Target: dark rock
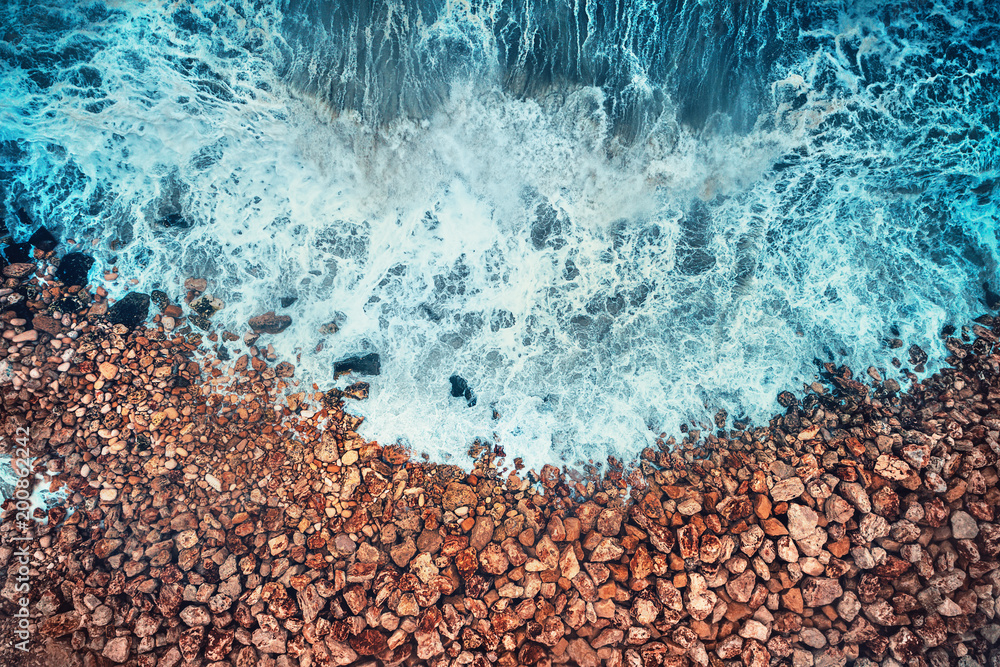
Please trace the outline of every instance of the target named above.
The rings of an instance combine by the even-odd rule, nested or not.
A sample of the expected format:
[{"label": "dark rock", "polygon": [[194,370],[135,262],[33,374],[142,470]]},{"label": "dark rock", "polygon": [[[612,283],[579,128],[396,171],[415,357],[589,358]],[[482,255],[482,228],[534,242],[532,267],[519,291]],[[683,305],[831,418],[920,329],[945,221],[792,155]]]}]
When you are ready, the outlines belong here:
[{"label": "dark rock", "polygon": [[451,396],[460,398],[464,397],[467,402],[468,407],[476,406],[477,400],[471,388],[466,380],[462,377],[458,375],[452,375],[449,379],[451,386]]},{"label": "dark rock", "polygon": [[67,254],[63,257],[55,274],[56,279],[67,285],[85,286],[88,281],[88,274],[94,263],[94,258],[85,254],[76,252],[72,252]]},{"label": "dark rock", "polygon": [[113,324],[122,324],[131,328],[137,326],[146,320],[149,311],[150,299],[149,295],[135,292],[130,292],[109,308],[107,315],[108,320]]},{"label": "dark rock", "polygon": [[783,391],[777,395],[777,401],[782,407],[787,408],[792,406],[797,405],[798,401],[792,393],[788,391]]},{"label": "dark rock", "polygon": [[27,241],[34,247],[45,252],[50,252],[56,248],[59,242],[45,226],[40,226]]},{"label": "dark rock", "polygon": [[1000,295],[999,295],[991,290],[988,282],[983,282],[984,297],[984,301],[989,308],[993,310],[1000,308]]},{"label": "dark rock", "polygon": [[297,297],[291,296],[287,296],[285,297],[281,297],[280,300],[281,307],[287,308],[293,304],[297,301]]},{"label": "dark rock", "polygon": [[356,373],[362,375],[379,375],[381,371],[380,356],[378,353],[371,353],[361,356],[354,356],[335,362],[334,367],[335,377],[345,373]]},{"label": "dark rock", "polygon": [[30,253],[31,247],[29,243],[8,243],[3,250],[3,254],[7,262],[12,263],[29,263],[32,259]]},{"label": "dark rock", "polygon": [[150,294],[151,301],[158,307],[162,313],[170,304],[168,295],[164,292],[160,290],[153,290]]},{"label": "dark rock", "polygon": [[908,349],[908,353],[911,365],[922,365],[927,361],[928,357],[927,353],[922,348],[915,344],[913,344]]},{"label": "dark rock", "polygon": [[273,310],[266,313],[250,318],[249,324],[252,330],[256,333],[276,334],[280,333],[288,327],[292,321],[291,317],[286,315],[276,315]]}]

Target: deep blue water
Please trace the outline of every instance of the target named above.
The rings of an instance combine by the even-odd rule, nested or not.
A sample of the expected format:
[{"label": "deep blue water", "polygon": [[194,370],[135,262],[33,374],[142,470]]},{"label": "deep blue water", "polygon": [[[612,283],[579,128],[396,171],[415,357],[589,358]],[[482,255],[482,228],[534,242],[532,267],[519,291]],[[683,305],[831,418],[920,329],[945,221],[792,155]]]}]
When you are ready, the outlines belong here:
[{"label": "deep blue water", "polygon": [[[121,2],[117,3],[11,2],[0,9],[0,192],[14,241],[34,231],[11,214],[18,206],[148,289],[160,288],[179,300],[185,277],[203,276],[226,305],[215,320],[235,330],[253,315],[274,308],[293,316],[293,327],[269,341],[311,381],[331,385],[333,361],[355,353],[379,352],[384,366],[362,411],[367,436],[407,442],[439,459],[461,455],[472,438],[496,439],[529,462],[627,455],[688,419],[709,421],[718,408],[760,421],[777,409],[775,394],[814,380],[817,360],[895,371],[886,340],[897,336],[931,351],[932,367],[944,356],[938,332],[983,312],[983,283],[996,283],[1000,4],[984,2],[706,2]],[[465,377],[478,398],[475,407],[449,395],[451,374]],[[333,320],[339,333],[320,333]]]}]

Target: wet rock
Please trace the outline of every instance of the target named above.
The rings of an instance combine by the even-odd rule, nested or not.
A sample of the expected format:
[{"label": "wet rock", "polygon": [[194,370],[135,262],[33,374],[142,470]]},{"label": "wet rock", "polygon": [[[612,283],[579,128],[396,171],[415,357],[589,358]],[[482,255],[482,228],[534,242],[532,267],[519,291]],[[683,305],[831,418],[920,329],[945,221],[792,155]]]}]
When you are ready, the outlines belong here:
[{"label": "wet rock", "polygon": [[791,392],[787,391],[783,391],[778,394],[777,398],[778,404],[785,408],[788,408],[798,404],[798,401],[795,396]]},{"label": "wet rock", "polygon": [[274,311],[267,311],[269,312],[250,318],[248,324],[255,333],[260,333],[274,335],[278,334],[285,330],[292,322],[291,316],[285,315],[276,315]]},{"label": "wet rock", "polygon": [[150,297],[146,294],[134,292],[129,292],[109,308],[106,319],[113,324],[121,324],[132,329],[147,320],[150,303]]},{"label": "wet rock", "polygon": [[461,398],[465,399],[468,407],[472,407],[477,404],[477,400],[471,388],[466,380],[462,377],[456,374],[449,377],[449,381],[451,386],[450,392],[452,397]]},{"label": "wet rock", "polygon": [[29,262],[15,262],[3,267],[2,271],[3,277],[10,278],[17,280],[22,280],[28,277],[35,271],[36,265]]},{"label": "wet rock", "polygon": [[36,230],[28,239],[28,243],[32,246],[44,252],[51,252],[58,246],[59,242],[53,234],[43,225]]},{"label": "wet rock", "polygon": [[224,307],[224,303],[210,294],[204,293],[191,301],[190,306],[193,312],[189,318],[192,323],[204,330],[208,330],[211,326],[211,317]]},{"label": "wet rock", "polygon": [[362,375],[379,375],[381,371],[380,359],[380,355],[376,353],[371,353],[361,356],[354,356],[335,362],[334,367],[335,377],[345,373],[354,373]]},{"label": "wet rock", "polygon": [[928,357],[927,353],[919,346],[913,343],[908,349],[909,362],[915,366],[923,365],[927,361]]},{"label": "wet rock", "polygon": [[7,262],[12,264],[17,263],[28,263],[32,261],[31,246],[29,243],[7,243],[3,248],[3,255]]},{"label": "wet rock", "polygon": [[39,331],[42,331],[53,336],[59,335],[62,331],[62,325],[60,321],[46,315],[39,314],[34,316],[32,323],[33,328]]},{"label": "wet rock", "polygon": [[88,275],[95,261],[93,257],[80,252],[72,252],[66,254],[61,260],[58,268],[55,274],[55,278],[66,285],[85,286],[88,282]]}]

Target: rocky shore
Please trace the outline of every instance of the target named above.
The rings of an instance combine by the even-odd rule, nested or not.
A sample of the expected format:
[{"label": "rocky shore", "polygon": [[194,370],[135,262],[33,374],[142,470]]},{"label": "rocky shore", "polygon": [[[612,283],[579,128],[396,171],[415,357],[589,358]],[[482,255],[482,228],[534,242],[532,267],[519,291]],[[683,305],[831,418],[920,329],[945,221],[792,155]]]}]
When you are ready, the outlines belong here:
[{"label": "rocky shore", "polygon": [[[903,391],[872,368],[863,379],[833,365],[805,392],[778,397],[786,412],[760,428],[719,420],[645,451],[636,462],[613,462],[602,472],[508,470],[496,451],[478,451],[472,472],[412,460],[405,450],[360,439],[343,402],[365,399],[366,384],[337,393],[297,384],[293,366],[275,361],[263,341],[288,325],[267,314],[245,332],[211,332],[206,283],[191,280],[181,304],[154,293],[149,317],[134,316],[151,302],[108,303],[106,291],[56,281],[55,256],[37,249],[30,261],[4,266],[0,300],[0,425],[6,446],[26,427],[37,467],[68,502],[37,514],[29,535],[32,554],[32,651],[26,655],[12,647],[16,537],[24,537],[8,502],[0,530],[2,665],[270,666],[353,665],[609,665],[791,665],[798,667],[1000,666],[1000,468],[1000,320],[986,316],[948,336],[949,367]],[[256,347],[227,361],[218,346],[244,336]],[[926,359],[917,347],[909,352],[914,366]],[[188,326],[194,317],[210,331]]]}]

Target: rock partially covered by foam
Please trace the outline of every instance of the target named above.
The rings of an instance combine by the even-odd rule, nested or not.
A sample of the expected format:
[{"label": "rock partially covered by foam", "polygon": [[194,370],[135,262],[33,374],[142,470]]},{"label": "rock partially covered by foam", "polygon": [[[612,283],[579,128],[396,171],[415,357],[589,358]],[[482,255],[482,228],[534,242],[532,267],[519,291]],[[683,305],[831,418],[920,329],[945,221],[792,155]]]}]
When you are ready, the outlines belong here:
[{"label": "rock partially covered by foam", "polygon": [[449,381],[451,385],[451,397],[464,398],[467,402],[468,407],[476,406],[477,400],[472,390],[467,381],[461,376],[456,374],[449,377]]},{"label": "rock partially covered by foam", "polygon": [[347,373],[353,373],[361,375],[379,375],[381,372],[380,355],[377,353],[371,353],[361,356],[354,356],[335,362],[334,367],[335,376]]},{"label": "rock partially covered by foam", "polygon": [[122,324],[130,328],[135,327],[145,321],[148,315],[150,300],[150,296],[144,293],[130,292],[108,309],[107,319],[113,324]]}]

